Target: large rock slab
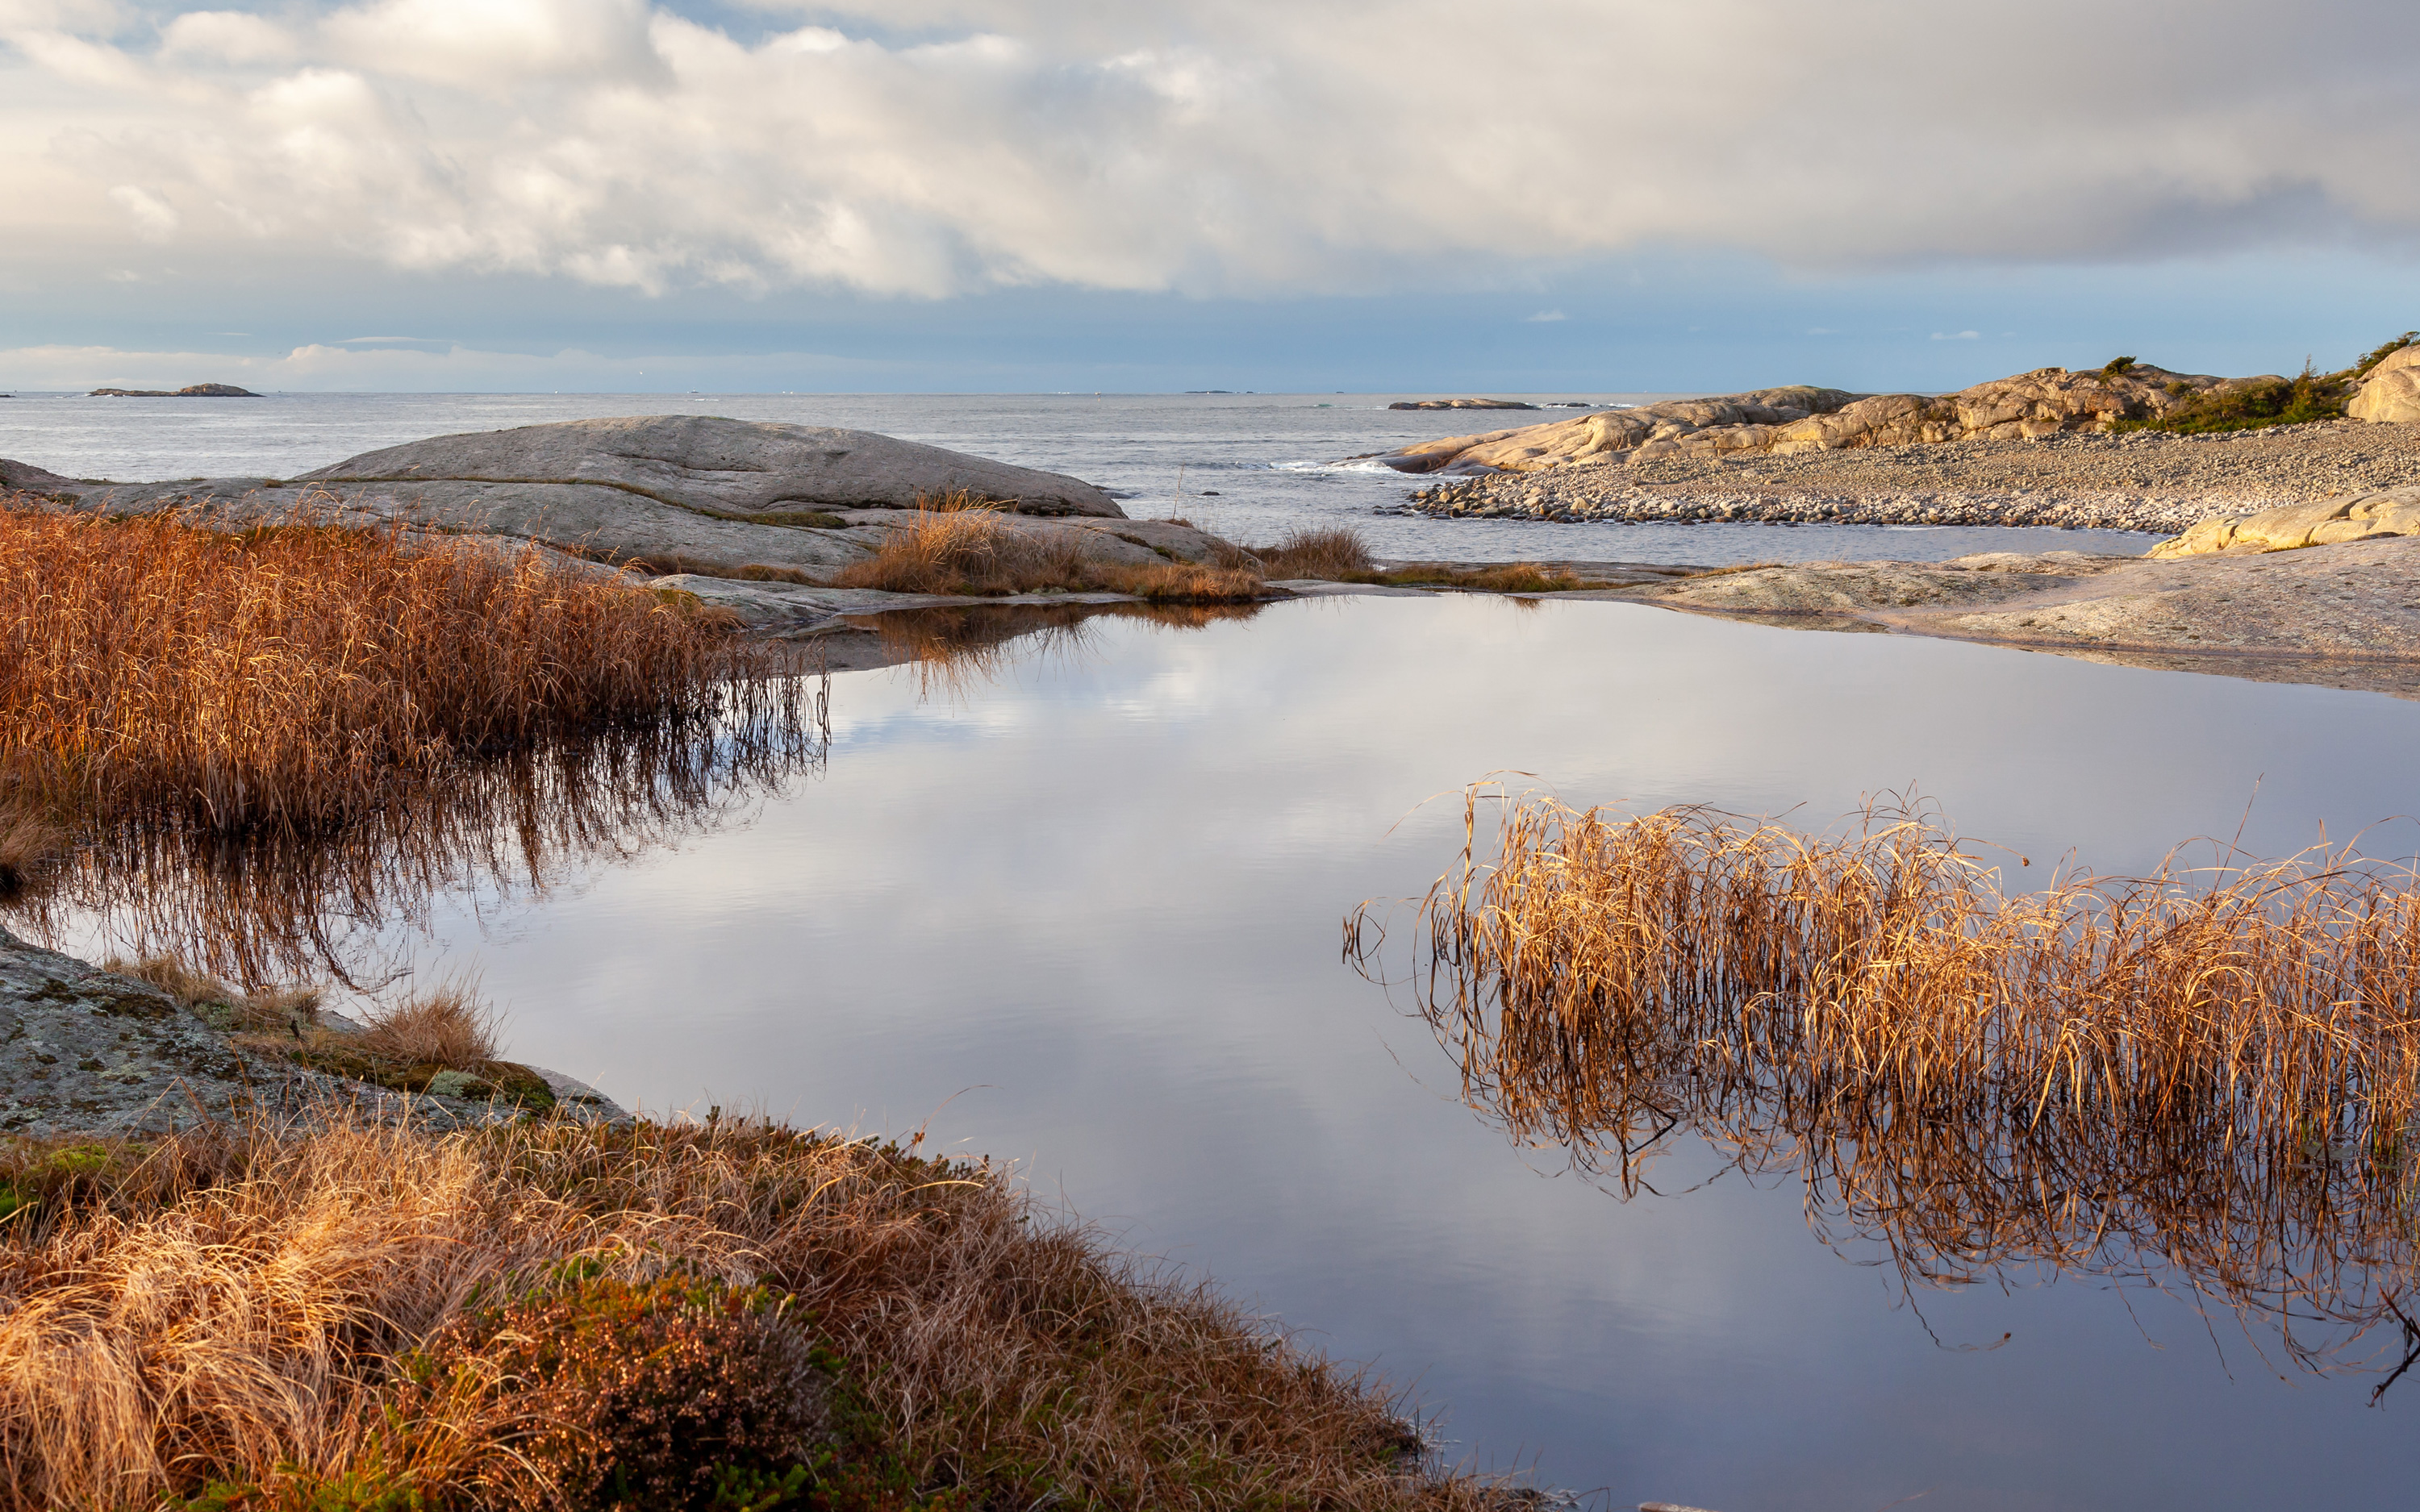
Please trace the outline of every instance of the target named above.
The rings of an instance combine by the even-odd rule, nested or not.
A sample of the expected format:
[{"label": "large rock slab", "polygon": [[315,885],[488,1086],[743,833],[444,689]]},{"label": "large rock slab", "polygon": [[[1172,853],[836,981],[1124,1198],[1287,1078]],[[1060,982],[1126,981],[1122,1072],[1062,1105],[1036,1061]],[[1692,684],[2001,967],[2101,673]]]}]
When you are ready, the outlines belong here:
[{"label": "large rock slab", "polygon": [[2408,697],[2420,693],[2420,537],[2386,537],[2285,552],[2260,552],[2160,561],[2058,552],[2032,556],[1998,552],[1941,563],[1820,563],[1714,574],[1617,594],[1670,608],[1808,627],[1897,631],[2263,679],[2372,688]]},{"label": "large rock slab", "polygon": [[2377,423],[2420,423],[2420,345],[2411,345],[2392,352],[2374,367],[2347,404],[2347,413],[2354,418]]},{"label": "large rock slab", "polygon": [[225,1039],[158,988],[31,945],[0,929],[0,1133],[39,1136],[159,1133],[231,1114],[248,1092],[251,1069]]},{"label": "large rock slab", "polygon": [[115,484],[68,479],[23,464],[0,461],[0,483],[72,507],[118,515],[188,511],[215,523],[279,522],[307,516],[532,542],[595,561],[632,565],[651,576],[675,574],[819,583],[873,553],[890,532],[912,521],[918,497],[968,492],[998,504],[1012,530],[1073,542],[1087,559],[1133,564],[1217,560],[1222,543],[1183,523],[1127,519],[1113,500],[1073,479],[863,432],[682,416],[575,422],[445,438],[367,453],[294,479],[227,478],[173,483]]},{"label": "large rock slab", "polygon": [[1099,488],[1076,479],[864,431],[697,416],[649,416],[588,420],[443,436],[366,453],[302,475],[296,482],[331,484],[466,482],[488,485],[603,485],[697,511],[747,515],[824,509],[911,508],[923,498],[966,493],[1026,515],[1124,517],[1124,511]]},{"label": "large rock slab", "polygon": [[2420,535],[2420,484],[2407,486],[2240,515],[2220,516],[2199,521],[2179,536],[2153,548],[2148,555],[2164,560],[2225,552],[2269,552],[2392,537]]}]

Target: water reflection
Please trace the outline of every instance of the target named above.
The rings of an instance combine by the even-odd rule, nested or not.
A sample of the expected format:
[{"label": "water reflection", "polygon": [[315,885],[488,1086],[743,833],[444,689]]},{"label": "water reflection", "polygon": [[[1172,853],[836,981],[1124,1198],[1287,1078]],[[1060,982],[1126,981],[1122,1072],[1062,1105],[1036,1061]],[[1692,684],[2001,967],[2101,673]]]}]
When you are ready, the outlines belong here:
[{"label": "water reflection", "polygon": [[329,831],[231,836],[165,817],[121,824],[85,841],[37,893],[15,901],[10,919],[42,939],[75,938],[81,949],[129,955],[174,954],[195,967],[249,985],[327,977],[354,988],[373,987],[392,964],[394,925],[417,928],[442,900],[472,896],[484,911],[526,905],[574,865],[624,863],[729,825],[765,799],[822,770],[829,745],[829,679],[784,679],[736,691],[693,717],[557,740],[523,752],[465,761],[376,810]]},{"label": "water reflection", "polygon": [[998,681],[1016,666],[1082,658],[1094,647],[1094,625],[1104,621],[1137,622],[1163,629],[1196,631],[1221,622],[1251,619],[1267,607],[1260,603],[1164,604],[1130,603],[1026,606],[985,604],[898,610],[851,617],[851,629],[832,646],[841,665],[858,669],[904,665],[913,671],[922,696],[960,700]]},{"label": "water reflection", "polygon": [[[1923,810],[1868,810],[1846,832],[1817,836],[1691,807],[1630,817],[1473,792],[1462,859],[1419,903],[1410,985],[1419,1011],[1459,1068],[1465,1100],[1518,1142],[1553,1148],[1624,1199],[1657,1192],[1657,1166],[1694,1135],[1738,1173],[1801,1180],[1816,1237],[1849,1258],[1883,1252],[1904,1291],[2072,1274],[2186,1291],[2237,1313],[2256,1345],[2308,1369],[2392,1367],[2379,1393],[2420,1359],[2420,905],[2413,872],[2330,849],[2273,864],[2221,852],[2216,866],[2127,879],[2057,873],[2040,891],[2001,891],[2024,857],[1988,861]],[[1383,918],[1367,907],[1348,922],[1346,953],[1370,975],[1386,964]],[[1481,797],[1500,802],[1501,825],[1486,855]]]}]

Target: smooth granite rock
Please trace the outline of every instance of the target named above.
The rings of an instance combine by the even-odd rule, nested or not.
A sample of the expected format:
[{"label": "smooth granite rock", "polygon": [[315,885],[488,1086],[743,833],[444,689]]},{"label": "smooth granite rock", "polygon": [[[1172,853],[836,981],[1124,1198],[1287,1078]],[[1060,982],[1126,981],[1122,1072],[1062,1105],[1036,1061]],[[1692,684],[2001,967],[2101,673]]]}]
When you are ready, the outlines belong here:
[{"label": "smooth granite rock", "polygon": [[1028,515],[1124,517],[1124,511],[1100,489],[1075,479],[863,431],[696,416],[650,416],[580,421],[439,437],[367,453],[299,476],[297,483],[463,482],[488,484],[603,485],[694,510],[740,515],[838,509],[914,507],[919,499],[963,492]]},{"label": "smooth granite rock", "polygon": [[1214,561],[1221,544],[1204,532],[1172,521],[1129,519],[1108,496],[1073,479],[861,432],[683,416],[576,422],[443,438],[368,453],[293,479],[226,478],[171,483],[114,484],[68,479],[24,464],[0,461],[0,483],[80,509],[116,514],[190,511],[209,523],[275,522],[304,516],[529,542],[644,572],[819,583],[875,552],[888,532],[910,521],[918,497],[966,491],[1001,505],[1002,521],[1018,532],[1074,541],[1087,559],[1132,563]]},{"label": "smooth granite rock", "polygon": [[2347,413],[2354,418],[2378,423],[2420,423],[2420,345],[2412,345],[2393,351],[2374,367],[2348,403]]},{"label": "smooth granite rock", "polygon": [[1376,459],[1402,471],[1458,474],[1537,471],[1584,464],[1628,463],[1672,457],[1711,457],[1927,443],[1973,438],[2029,439],[2102,427],[2119,420],[2149,420],[2201,393],[2277,381],[2273,377],[2225,379],[2139,365],[2115,373],[2046,368],[1980,384],[1949,395],[1862,395],[1833,389],[1794,386],[1698,400],[1672,401],[1514,429],[1423,442]]},{"label": "smooth granite rock", "polygon": [[2158,560],[2228,552],[2264,552],[2420,534],[2420,484],[2408,486],[2236,516],[2224,516],[2202,520],[2173,540],[2154,548],[2148,555]]}]

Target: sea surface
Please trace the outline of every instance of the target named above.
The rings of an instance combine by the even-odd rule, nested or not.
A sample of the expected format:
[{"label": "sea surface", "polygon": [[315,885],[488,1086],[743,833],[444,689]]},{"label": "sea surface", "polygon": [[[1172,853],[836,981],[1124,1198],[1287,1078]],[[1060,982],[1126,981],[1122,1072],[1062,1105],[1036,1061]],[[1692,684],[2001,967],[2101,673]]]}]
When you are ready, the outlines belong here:
[{"label": "sea surface", "polygon": [[[1348,524],[1363,530],[1381,557],[1486,561],[1538,559],[1701,563],[1853,559],[1943,560],[1975,551],[2066,549],[2137,555],[2162,537],[2133,532],[1824,525],[1550,523],[1373,515],[1405,499],[1416,481],[1360,458],[1415,441],[1570,418],[1575,408],[1518,411],[1389,411],[1390,394],[1235,394],[1140,395],[443,394],[292,393],[252,399],[131,399],[21,392],[0,403],[0,455],[72,477],[134,481],[211,476],[290,476],[377,448],[439,435],[584,418],[687,412],[865,429],[1077,476],[1114,491],[1136,517],[1176,515],[1233,540],[1266,543],[1294,526]],[[1649,403],[1671,394],[1537,395],[1533,402],[1594,405]]]},{"label": "sea surface", "polygon": [[[1343,919],[1362,902],[1418,897],[1460,851],[1466,783],[1549,788],[1573,803],[1706,804],[1821,829],[1877,794],[1925,795],[1965,834],[2055,862],[2138,873],[2193,837],[2223,836],[2268,856],[2365,831],[2372,855],[2410,855],[2420,786],[2410,764],[2345,755],[2420,748],[2420,704],[2380,695],[2145,670],[1949,641],[1745,625],[1626,604],[1448,596],[1285,602],[1191,627],[1112,616],[1011,643],[985,661],[834,675],[825,755],[783,781],[548,872],[543,884],[442,890],[367,953],[429,977],[475,969],[508,1013],[507,1050],[657,1112],[744,1109],[1016,1160],[1036,1195],[1219,1284],[1309,1343],[1409,1390],[1456,1460],[1587,1493],[1604,1509],[1660,1500],[1726,1512],[2189,1512],[2323,1504],[2334,1512],[2408,1507],[2420,1479],[2420,1376],[2368,1399],[2402,1349],[2389,1328],[2319,1372],[2149,1252],[2138,1281],[2012,1264],[1951,1286],[1909,1279],[1883,1239],[1832,1219],[1795,1170],[1731,1171],[1692,1129],[1674,1131],[1637,1192],[1573,1168],[1559,1147],[1524,1145],[1464,1097],[1458,1068],[1404,989],[1367,979],[1341,957]],[[62,943],[98,949],[101,921],[84,918]]]}]

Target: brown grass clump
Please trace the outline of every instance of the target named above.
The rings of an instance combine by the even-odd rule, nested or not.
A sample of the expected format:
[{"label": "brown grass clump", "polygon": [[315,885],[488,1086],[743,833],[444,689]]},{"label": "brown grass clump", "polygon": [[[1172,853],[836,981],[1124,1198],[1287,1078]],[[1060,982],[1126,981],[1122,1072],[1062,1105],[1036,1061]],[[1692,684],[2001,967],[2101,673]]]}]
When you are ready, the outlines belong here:
[{"label": "brown grass clump", "polygon": [[499,1015],[479,995],[474,982],[458,980],[438,985],[394,1007],[373,1012],[366,1021],[366,1032],[356,1041],[365,1052],[411,1065],[431,1065],[461,1071],[476,1070],[498,1057]]},{"label": "brown grass clump", "polygon": [[77,514],[0,511],[0,752],[30,794],[70,812],[109,819],[138,811],[174,813],[222,833],[263,826],[306,829],[355,815],[467,758],[599,726],[679,717],[692,712],[727,680],[759,674],[739,643],[623,582],[594,579],[534,547],[505,553],[487,543],[311,523],[236,531],[205,530],[194,517],[109,519]]},{"label": "brown grass clump", "polygon": [[[1536,797],[1505,803],[1492,859],[1478,856],[1475,793],[1464,858],[1420,903],[1419,1004],[1462,1063],[1467,1095],[1524,1141],[1551,1137],[1631,1187],[1669,1132],[1689,1126],[1751,1169],[1803,1172],[1818,1227],[1885,1243],[1909,1281],[1962,1282],[2029,1266],[2182,1283],[2277,1326],[2288,1354],[2316,1366],[2382,1323],[2399,1333],[2420,1251],[2408,1221],[2420,1179],[2420,876],[2340,851],[2126,878],[2067,872],[2023,894],[1924,813],[1869,810],[1850,831],[1820,837],[1691,807],[1624,818]],[[1384,936],[1369,907],[1348,921],[1348,953],[1374,964]]]},{"label": "brown grass clump", "polygon": [[1443,1508],[1483,1504],[1478,1487],[1417,1473],[1409,1433],[1386,1398],[1200,1288],[1172,1285],[1033,1205],[989,1165],[932,1163],[904,1149],[752,1123],[610,1130],[549,1120],[438,1136],[321,1117],[310,1128],[254,1122],[134,1146],[0,1151],[0,1175],[17,1206],[0,1249],[0,1508],[103,1508],[193,1497],[212,1507],[689,1505],[708,1483],[750,1494],[725,1505]]},{"label": "brown grass clump", "polygon": [[1264,591],[1259,575],[1246,568],[1177,563],[1138,564],[1096,561],[1084,554],[1080,527],[1062,527],[1046,532],[1016,527],[996,507],[958,495],[922,501],[907,523],[890,528],[874,557],[841,569],[831,579],[832,585],[903,593],[993,595],[1045,592],[1102,592],[1128,594],[1154,601],[1222,602],[1254,599]]},{"label": "brown grass clump", "polygon": [[1296,528],[1286,532],[1275,545],[1249,548],[1271,579],[1310,579],[1342,581],[1348,575],[1372,571],[1374,563],[1366,538],[1358,530],[1348,528]]},{"label": "brown grass clump", "polygon": [[1534,563],[1514,563],[1498,566],[1461,567],[1444,563],[1411,563],[1395,568],[1355,575],[1346,580],[1402,586],[1425,586],[1514,594],[1574,591],[1588,585],[1570,572],[1551,570]]}]

